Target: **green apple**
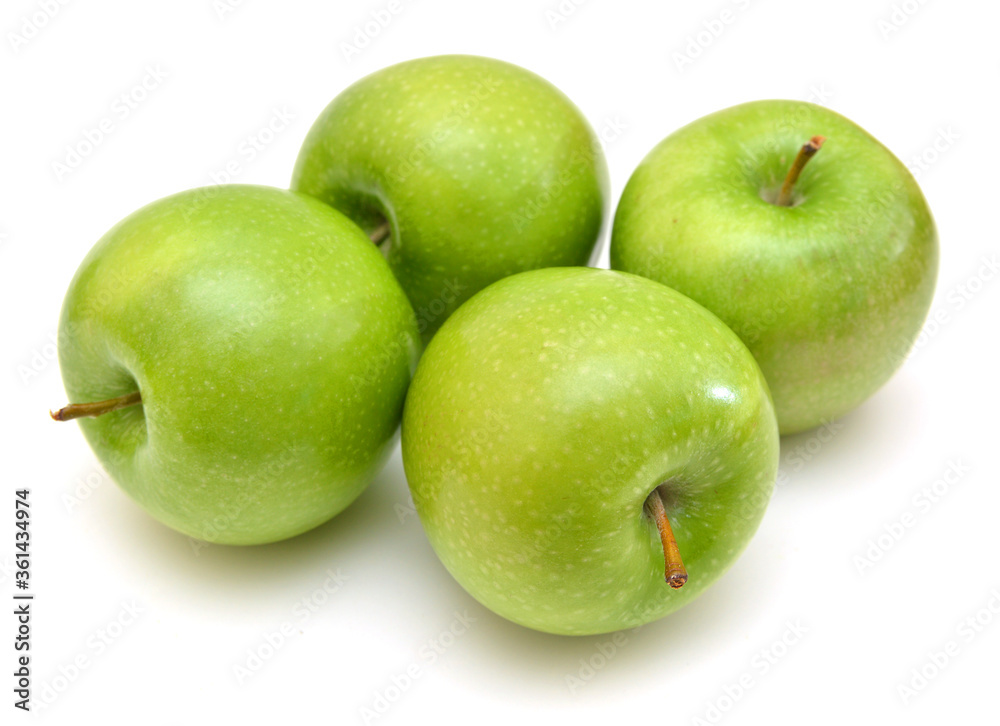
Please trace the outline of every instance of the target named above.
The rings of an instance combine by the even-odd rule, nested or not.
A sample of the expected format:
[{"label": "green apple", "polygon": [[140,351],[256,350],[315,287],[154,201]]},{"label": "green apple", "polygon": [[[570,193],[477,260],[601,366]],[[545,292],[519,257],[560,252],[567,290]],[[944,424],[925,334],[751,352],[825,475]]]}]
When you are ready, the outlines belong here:
[{"label": "green apple", "polygon": [[937,232],[927,204],[910,172],[890,151],[850,120],[817,105],[793,101],[760,101],[729,108],[698,120],[667,137],[639,165],[624,190],[613,225],[610,266],[664,282],[713,311],[742,338],[757,359],[770,385],[782,434],[800,432],[840,416],[868,398],[890,378],[919,334],[934,292],[938,260]]},{"label": "green apple", "polygon": [[363,78],[338,96],[321,114],[304,141],[293,176],[292,188],[314,196],[342,211],[374,237],[412,303],[425,341],[461,303],[492,282],[517,272],[544,267],[588,264],[606,215],[607,168],[597,137],[579,109],[553,85],[523,68],[490,58],[456,55],[424,58],[394,65]]},{"label": "green apple", "polygon": [[594,634],[637,626],[663,616],[691,601],[733,564],[757,528],[772,490],[778,462],[778,429],[765,380],[747,348],[716,316],[672,289],[632,274],[585,268],[552,268],[510,276],[479,293],[449,319],[430,343],[418,367],[404,409],[402,440],[404,466],[416,508],[434,550],[457,581],[487,608],[526,627],[559,634]]},{"label": "green apple", "polygon": [[359,228],[338,212],[305,195],[272,188],[236,185],[187,191],[150,204],[121,221],[96,244],[77,271],[65,299],[59,327],[59,359],[65,387],[74,404],[52,415],[61,420],[77,417],[91,448],[116,482],[158,520],[193,537],[219,543],[256,544],[288,538],[323,523],[349,505],[373,478],[392,444],[419,346],[415,315],[381,255]]}]

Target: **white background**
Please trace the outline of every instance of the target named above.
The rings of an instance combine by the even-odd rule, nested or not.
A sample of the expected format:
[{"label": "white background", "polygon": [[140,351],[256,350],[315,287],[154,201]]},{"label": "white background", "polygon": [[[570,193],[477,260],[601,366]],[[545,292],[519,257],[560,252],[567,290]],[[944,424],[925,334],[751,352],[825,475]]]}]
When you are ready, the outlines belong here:
[{"label": "white background", "polygon": [[[12,590],[14,488],[32,488],[35,697],[61,689],[41,718],[50,723],[122,723],[127,715],[149,724],[266,723],[291,718],[334,724],[362,723],[381,695],[392,701],[376,723],[607,723],[642,718],[652,723],[983,723],[995,719],[1000,633],[998,564],[997,345],[1000,286],[984,260],[998,260],[996,152],[999,7],[991,2],[724,0],[702,3],[572,2],[550,3],[400,0],[390,23],[348,59],[343,48],[389,0],[345,3],[246,0],[223,14],[214,0],[66,2],[45,19],[42,0],[4,0],[0,49],[0,232],[4,485],[0,554],[5,604]],[[115,222],[143,204],[182,189],[211,183],[234,160],[236,181],[287,186],[298,147],[316,114],[345,86],[372,71],[412,57],[452,52],[498,56],[536,71],[562,88],[607,135],[614,202],[638,161],[667,133],[711,111],[752,99],[779,97],[816,100],[856,120],[908,163],[922,157],[919,178],[939,224],[943,259],[930,324],[910,360],[881,392],[830,429],[784,439],[779,487],[759,532],[737,566],[694,604],[660,622],[621,635],[571,639],[534,633],[499,619],[472,600],[441,568],[411,510],[398,453],[366,493],[335,521],[292,541],[260,548],[196,547],[151,519],[107,479],[75,426],[51,423],[46,411],[65,402],[53,346],[62,294],[84,253]],[[4,614],[0,643],[4,723],[11,723],[14,617]],[[114,127],[76,167],[59,175],[53,165],[106,117]],[[240,148],[279,112],[295,118],[252,158]],[[233,667],[247,666],[248,650],[271,656],[241,685]],[[937,674],[928,656],[952,642],[955,654]],[[166,75],[150,91],[136,92],[149,69]],[[125,114],[117,98],[132,92],[146,96]],[[909,514],[914,518],[897,538],[878,538]],[[282,628],[291,633],[271,652],[265,638]],[[921,689],[912,682],[914,668],[933,673]],[[787,645],[789,623],[806,632]],[[919,493],[939,481],[934,503]],[[960,625],[978,613],[979,632]],[[904,704],[900,683],[917,689]]]}]

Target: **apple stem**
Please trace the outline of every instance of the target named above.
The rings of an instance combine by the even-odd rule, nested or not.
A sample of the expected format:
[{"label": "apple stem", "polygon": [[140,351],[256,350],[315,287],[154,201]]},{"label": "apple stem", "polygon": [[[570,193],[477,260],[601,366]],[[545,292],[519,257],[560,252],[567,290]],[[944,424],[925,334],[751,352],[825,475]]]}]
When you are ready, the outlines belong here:
[{"label": "apple stem", "polygon": [[118,397],[102,401],[79,404],[70,404],[54,412],[50,411],[50,416],[57,421],[66,421],[84,417],[96,417],[112,411],[132,406],[141,403],[141,395],[138,390]]},{"label": "apple stem", "polygon": [[672,588],[677,589],[683,586],[688,579],[688,574],[684,565],[658,488],[655,488],[647,498],[646,503],[656,523],[659,532],[664,553],[665,565],[665,580]]},{"label": "apple stem", "polygon": [[826,139],[822,136],[813,136],[808,142],[801,147],[784,181],[776,201],[778,206],[791,206],[793,188],[803,169],[810,159],[819,151]]},{"label": "apple stem", "polygon": [[388,238],[391,232],[390,222],[384,221],[370,233],[369,237],[374,244],[378,246]]}]

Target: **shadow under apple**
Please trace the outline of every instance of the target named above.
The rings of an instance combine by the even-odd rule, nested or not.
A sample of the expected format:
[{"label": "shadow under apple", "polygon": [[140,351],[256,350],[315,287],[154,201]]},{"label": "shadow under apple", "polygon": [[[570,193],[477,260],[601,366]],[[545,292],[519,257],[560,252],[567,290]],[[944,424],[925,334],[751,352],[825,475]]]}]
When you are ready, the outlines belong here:
[{"label": "shadow under apple", "polygon": [[397,450],[369,487],[345,510],[325,524],[296,537],[267,545],[241,546],[209,544],[189,537],[158,523],[116,487],[94,504],[104,509],[93,514],[102,523],[114,522],[114,526],[98,527],[104,546],[149,590],[155,590],[163,600],[189,603],[189,607],[211,611],[211,616],[226,620],[251,620],[289,609],[298,598],[323,585],[329,571],[342,571],[353,590],[356,582],[367,578],[366,570],[385,571],[372,563],[393,554],[403,569],[422,568],[416,557],[437,564],[414,513],[400,516],[409,506],[409,498]]},{"label": "shadow under apple", "polygon": [[924,411],[926,405],[919,381],[904,369],[870,399],[843,417],[811,430],[780,438],[780,468],[776,491],[778,497],[788,485],[807,488],[813,493],[834,489],[839,492],[867,488],[880,479],[880,472],[890,469],[899,458],[906,455],[910,443],[925,424]]},{"label": "shadow under apple", "polygon": [[548,701],[562,693],[568,703],[583,698],[603,698],[612,693],[620,695],[623,691],[647,688],[654,684],[644,683],[640,674],[647,673],[664,699],[669,699],[671,684],[668,676],[697,666],[699,662],[746,636],[747,631],[767,608],[771,599],[780,595],[778,587],[761,588],[757,569],[752,564],[757,553],[774,549],[771,536],[763,530],[732,569],[696,600],[665,618],[634,629],[592,636],[561,636],[533,631],[508,621],[487,610],[463,592],[462,605],[479,620],[452,662],[460,661],[462,670],[476,671],[476,678],[467,680],[484,684],[484,693],[513,692]]}]

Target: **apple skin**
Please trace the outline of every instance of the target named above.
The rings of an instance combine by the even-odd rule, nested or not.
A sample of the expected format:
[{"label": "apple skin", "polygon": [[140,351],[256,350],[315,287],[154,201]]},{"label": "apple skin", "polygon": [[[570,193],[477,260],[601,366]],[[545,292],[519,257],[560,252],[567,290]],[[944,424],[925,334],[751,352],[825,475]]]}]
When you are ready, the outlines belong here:
[{"label": "apple skin", "polygon": [[420,347],[414,312],[381,256],[359,228],[338,212],[302,194],[264,187],[235,185],[192,190],[154,202],[121,221],[96,244],[78,269],[64,301],[59,329],[59,360],[66,391],[74,403],[103,400],[140,390],[142,404],[78,422],[89,443],[112,478],[156,519],[190,536],[217,543],[256,544],[289,538],[325,522],[350,504],[373,478],[393,444],[405,394]]},{"label": "apple skin", "polygon": [[588,264],[607,214],[608,172],[598,139],[579,109],[553,85],[525,69],[491,58],[455,55],[423,58],[394,65],[363,78],[339,95],[318,117],[301,148],[291,186],[339,209],[370,233],[385,219],[390,222],[391,236],[381,248],[413,304],[425,342],[461,303],[494,281],[527,269]]},{"label": "apple skin", "polygon": [[[886,383],[905,358],[925,320],[934,292],[938,262],[938,236],[928,205],[911,173],[891,152],[853,122],[825,108],[804,102],[771,100],[743,104],[703,117],[667,137],[642,161],[625,188],[613,222],[611,267],[646,276],[679,290],[716,314],[742,338],[758,361],[768,381],[783,435],[806,430],[838,417],[859,405]],[[828,138],[805,168],[796,185],[796,206],[778,206],[762,198],[777,193],[799,148],[815,134]]]},{"label": "apple skin", "polygon": [[[416,508],[433,548],[454,578],[483,605],[509,620],[541,631],[571,635],[596,634],[637,626],[663,616],[696,598],[733,563],[756,531],[772,491],[778,462],[778,429],[765,381],[749,350],[715,316],[674,290],[628,273],[586,268],[552,268],[511,276],[478,293],[446,322],[422,356],[405,405],[402,435],[403,463]],[[661,483],[667,513],[691,579],[677,591],[664,582],[664,556],[655,522],[643,511],[646,497]]]}]

